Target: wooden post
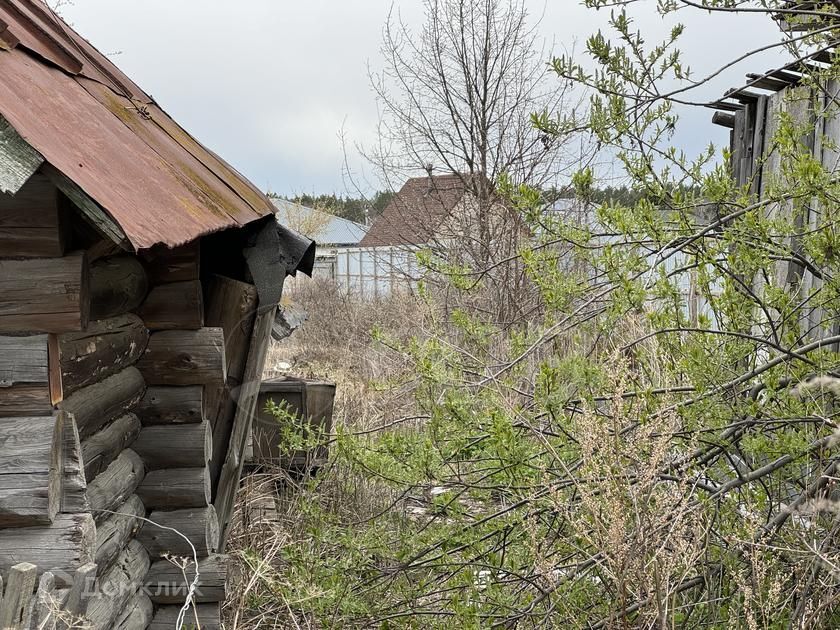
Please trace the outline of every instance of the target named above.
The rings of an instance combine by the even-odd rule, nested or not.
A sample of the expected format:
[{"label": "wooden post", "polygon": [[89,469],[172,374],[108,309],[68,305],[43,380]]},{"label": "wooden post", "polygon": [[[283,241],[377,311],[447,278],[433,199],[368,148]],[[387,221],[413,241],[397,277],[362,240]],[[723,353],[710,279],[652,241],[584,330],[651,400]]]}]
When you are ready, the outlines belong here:
[{"label": "wooden post", "polygon": [[133,414],[127,414],[114,421],[103,429],[82,443],[83,460],[85,468],[86,483],[91,483],[107,466],[117,458],[120,453],[134,442],[140,433],[141,425],[138,417]]},{"label": "wooden post", "polygon": [[97,521],[105,520],[132,495],[144,478],[144,466],[140,456],[130,449],[125,449],[88,487],[88,498],[92,512]]},{"label": "wooden post", "polygon": [[148,282],[145,271],[139,260],[133,256],[118,256],[100,260],[92,265],[90,271],[90,315],[92,319],[105,319],[125,314],[138,308],[145,298],[148,291]]},{"label": "wooden post", "polygon": [[27,560],[38,567],[39,574],[51,570],[62,586],[70,586],[62,580],[62,576],[72,574],[80,566],[93,560],[96,547],[96,533],[93,517],[89,514],[77,514],[67,515],[59,514],[51,526],[4,529],[0,538],[0,572],[6,572],[20,560],[22,550],[25,550]]},{"label": "wooden post", "polygon": [[215,504],[220,523],[220,550],[224,550],[233,510],[233,506],[241,475],[247,438],[252,424],[270,339],[272,325],[277,309],[275,305],[258,314],[253,329],[249,353],[243,378],[243,384],[240,389],[227,457],[223,466],[216,495]]},{"label": "wooden post", "polygon": [[137,495],[132,495],[125,503],[114,510],[114,514],[109,515],[107,519],[100,523],[97,528],[97,546],[95,554],[95,560],[101,573],[105,572],[116,559],[121,551],[146,525],[144,519],[146,512],[145,507]]},{"label": "wooden post", "polygon": [[193,423],[201,423],[205,420],[204,407],[204,390],[201,385],[195,386],[171,387],[149,387],[139,404],[136,411],[144,426]]},{"label": "wooden post", "polygon": [[52,333],[58,333],[84,330],[88,326],[90,299],[88,284],[88,268],[85,256],[82,252],[71,254],[62,258],[43,258],[23,260],[0,260],[0,333],[24,331]]},{"label": "wooden post", "polygon": [[195,331],[161,331],[152,334],[146,352],[138,363],[138,367],[149,385],[222,385],[226,379],[224,336],[221,328],[203,328]]},{"label": "wooden post", "polygon": [[[172,604],[183,603],[190,584],[196,577],[196,567],[192,561],[185,571],[167,560],[158,560],[151,565],[145,581],[146,590],[154,604]],[[212,603],[224,601],[226,594],[226,585],[228,570],[228,556],[215,554],[199,561],[198,570],[200,580],[195,599],[197,603]]]},{"label": "wooden post", "polygon": [[212,506],[203,508],[169,511],[153,511],[148,519],[156,524],[147,524],[138,535],[138,539],[146,548],[153,559],[166,554],[189,558],[193,557],[193,550],[184,538],[186,535],[199,558],[207,556],[216,551],[219,533],[216,512]]},{"label": "wooden post", "polygon": [[39,629],[44,628],[51,628],[49,622],[53,618],[55,603],[57,599],[55,575],[48,571],[41,575],[35,597],[32,623],[32,627]]},{"label": "wooden post", "polygon": [[94,589],[97,572],[97,565],[94,563],[87,563],[76,570],[70,590],[64,603],[64,610],[68,613],[76,617],[84,617],[87,611],[88,601]]},{"label": "wooden post", "polygon": [[29,563],[22,563],[11,567],[4,595],[0,604],[0,627],[4,630],[28,630],[31,620],[33,598],[32,598],[37,578],[37,567]]},{"label": "wooden post", "polygon": [[16,527],[51,524],[60,508],[62,491],[62,464],[64,456],[61,418],[57,415],[44,417],[3,419],[0,435],[0,527]]},{"label": "wooden post", "polygon": [[212,443],[212,433],[209,423],[205,422],[201,424],[195,424],[152,426],[143,428],[132,447],[143,459],[147,469],[152,470],[167,468],[201,468],[207,465],[213,452]]},{"label": "wooden post", "polygon": [[160,470],[150,471],[136,491],[147,508],[153,510],[170,510],[175,509],[205,507],[211,502],[209,470],[205,467]]},{"label": "wooden post", "polygon": [[204,307],[201,283],[197,280],[193,280],[156,286],[152,289],[138,311],[147,327],[152,330],[172,330],[176,329],[193,330],[204,327]]},{"label": "wooden post", "polygon": [[84,333],[67,333],[59,336],[60,353],[64,392],[66,396],[82,388],[109,377],[134,364],[145,350],[149,337],[147,328],[139,317],[130,314],[108,319],[91,322]]},{"label": "wooden post", "polygon": [[145,382],[140,372],[134,367],[129,367],[102,381],[79,390],[61,402],[60,408],[74,415],[80,435],[83,440],[92,435],[110,421],[124,414],[140,401],[145,391]]}]

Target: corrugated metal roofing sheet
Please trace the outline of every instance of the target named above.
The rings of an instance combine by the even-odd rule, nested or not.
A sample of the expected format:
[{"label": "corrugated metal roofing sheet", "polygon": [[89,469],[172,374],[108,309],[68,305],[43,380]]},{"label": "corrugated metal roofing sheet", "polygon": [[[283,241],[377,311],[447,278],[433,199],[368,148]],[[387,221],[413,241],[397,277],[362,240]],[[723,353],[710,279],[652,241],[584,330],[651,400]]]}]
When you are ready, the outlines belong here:
[{"label": "corrugated metal roofing sheet", "polygon": [[74,182],[113,218],[136,249],[145,249],[161,243],[173,248],[208,233],[244,225],[275,212],[271,201],[243,176],[188,134],[110,61],[63,22],[40,0],[0,0],[0,115],[53,166]]},{"label": "corrugated metal roofing sheet", "polygon": [[311,232],[305,236],[315,239],[320,246],[337,245],[349,246],[358,244],[367,232],[368,228],[364,225],[286,200],[275,198],[274,203],[278,210],[277,219],[289,228],[301,232],[303,227],[309,227]]}]

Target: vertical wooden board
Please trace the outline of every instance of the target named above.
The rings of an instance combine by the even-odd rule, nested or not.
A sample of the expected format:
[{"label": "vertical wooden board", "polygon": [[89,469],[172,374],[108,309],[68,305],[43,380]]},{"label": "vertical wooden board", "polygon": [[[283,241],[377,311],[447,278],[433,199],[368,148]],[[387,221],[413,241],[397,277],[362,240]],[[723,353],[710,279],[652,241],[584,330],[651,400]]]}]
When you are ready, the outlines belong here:
[{"label": "vertical wooden board", "polygon": [[205,323],[209,326],[221,327],[224,333],[228,377],[240,380],[244,371],[251,331],[253,326],[258,297],[256,287],[252,285],[215,274],[209,281],[207,289]]},{"label": "vertical wooden board", "polygon": [[224,550],[230,525],[233,507],[241,475],[247,438],[249,436],[260,389],[265,362],[271,337],[271,329],[277,310],[277,305],[272,305],[258,313],[255,321],[242,383],[237,400],[237,406],[227,456],[223,465],[220,477],[215,504],[220,524],[220,539],[219,550]]},{"label": "vertical wooden board", "polygon": [[23,331],[53,333],[58,333],[84,330],[87,326],[90,307],[90,299],[88,283],[88,266],[84,252],[76,252],[62,258],[41,258],[22,260],[0,260],[0,332],[18,332]]}]

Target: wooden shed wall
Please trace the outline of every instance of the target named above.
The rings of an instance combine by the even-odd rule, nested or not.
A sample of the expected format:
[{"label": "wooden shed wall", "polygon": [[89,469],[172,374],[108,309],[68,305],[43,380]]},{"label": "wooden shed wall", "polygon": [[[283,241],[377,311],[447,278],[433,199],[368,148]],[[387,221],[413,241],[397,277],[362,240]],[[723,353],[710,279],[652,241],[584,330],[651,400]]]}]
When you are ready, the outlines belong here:
[{"label": "wooden shed wall", "polygon": [[257,290],[243,278],[224,277],[202,269],[200,243],[137,255],[119,251],[97,235],[54,187],[37,174],[15,197],[0,194],[0,574],[6,581],[6,600],[0,600],[0,615],[24,601],[16,627],[37,627],[59,607],[88,619],[94,628],[167,627],[184,601],[189,587],[164,554],[199,559],[200,584],[197,594],[205,630],[219,626],[219,602],[224,599],[227,561],[220,550],[241,472],[240,445],[253,409],[250,380],[261,373],[269,336],[264,321],[274,318],[272,310],[257,318]]}]

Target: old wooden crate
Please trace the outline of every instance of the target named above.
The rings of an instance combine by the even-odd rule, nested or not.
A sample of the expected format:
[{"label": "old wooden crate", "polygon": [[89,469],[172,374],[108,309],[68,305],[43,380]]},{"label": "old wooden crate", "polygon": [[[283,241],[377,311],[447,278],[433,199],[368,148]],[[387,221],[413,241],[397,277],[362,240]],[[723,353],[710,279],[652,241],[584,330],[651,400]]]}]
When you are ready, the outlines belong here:
[{"label": "old wooden crate", "polygon": [[[324,465],[328,458],[328,446],[325,440],[332,430],[335,384],[325,381],[287,376],[264,381],[259,394],[253,430],[254,463],[278,465],[289,470],[301,471]],[[266,409],[269,401],[283,406],[292,414],[296,415],[300,425],[311,430],[310,436],[325,436],[318,446],[309,450],[298,450],[290,452],[282,446],[286,432],[280,421]]]}]

